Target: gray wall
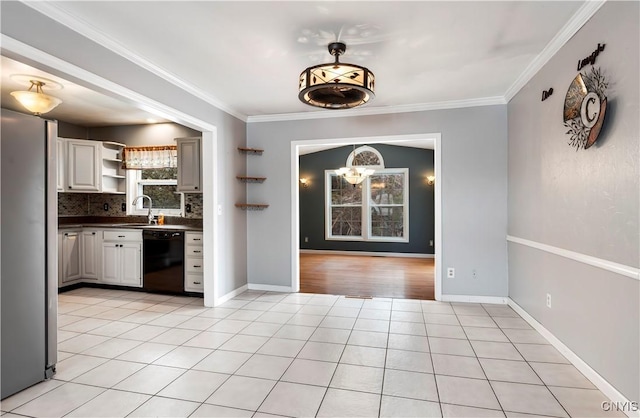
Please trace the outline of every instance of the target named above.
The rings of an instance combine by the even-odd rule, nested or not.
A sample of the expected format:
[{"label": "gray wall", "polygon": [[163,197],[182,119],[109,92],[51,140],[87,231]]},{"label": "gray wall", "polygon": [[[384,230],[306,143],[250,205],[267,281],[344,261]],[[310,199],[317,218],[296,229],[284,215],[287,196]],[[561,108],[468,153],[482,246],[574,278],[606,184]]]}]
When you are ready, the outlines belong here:
[{"label": "gray wall", "polygon": [[159,124],[136,125],[96,127],[87,128],[88,138],[98,140],[120,142],[128,146],[163,145],[175,145],[175,138],[195,136],[201,136],[201,132],[189,128],[175,123],[157,123]]},{"label": "gray wall", "polygon": [[[246,144],[246,123],[166,81],[128,60],[86,38],[19,2],[1,2],[1,29],[3,34],[138,93],[216,126],[218,139],[217,153],[219,160],[218,169],[214,180],[218,191],[218,202],[223,210],[218,217],[219,222],[218,241],[220,257],[218,289],[222,295],[245,284],[247,280],[246,243],[246,217],[244,212],[235,210],[233,203],[246,200],[246,188],[235,179],[235,175],[244,171],[244,158],[238,155],[236,147]],[[90,85],[84,81],[3,50],[10,57],[113,97],[113,92]],[[210,184],[204,193],[212,193]],[[214,234],[213,230],[205,230],[204,234]]]},{"label": "gray wall", "polygon": [[[443,279],[443,294],[507,296],[507,259],[506,255],[507,191],[506,105],[382,115],[296,121],[248,123],[248,146],[265,149],[263,156],[250,158],[250,172],[268,177],[263,185],[251,185],[248,191],[249,201],[269,203],[271,207],[261,212],[251,213],[248,217],[248,271],[250,283],[286,286],[291,285],[291,141],[318,139],[429,133],[441,133],[441,174],[442,203],[443,267],[456,267],[456,279]],[[477,269],[478,278],[472,279],[472,269]]]},{"label": "gray wall", "polygon": [[[587,24],[565,45],[509,103],[509,235],[638,268],[640,263],[639,228],[640,131],[639,126],[639,2],[607,2]],[[640,398],[639,331],[639,281],[516,243],[509,243],[509,296],[632,401]],[[577,151],[569,146],[562,120],[564,96],[571,81],[576,75],[576,63],[594,50],[599,42],[607,45],[594,64],[602,69],[609,82],[606,124],[598,142],[590,149]],[[554,87],[555,93],[544,102],[540,101],[541,91]],[[552,309],[545,307],[546,293],[552,294]]]},{"label": "gray wall", "polygon": [[[434,173],[434,150],[379,144],[370,145],[382,154],[386,168],[408,168],[409,216],[408,242],[374,242],[325,240],[325,169],[335,169],[345,166],[347,158],[353,150],[352,146],[346,146],[300,156],[300,177],[310,178],[308,188],[301,187],[299,196],[300,224],[300,249],[307,249],[386,252],[403,253],[434,254],[434,247],[429,244],[435,239],[434,222],[434,195],[435,187],[427,185],[425,177]],[[308,242],[303,241],[308,236]]]}]

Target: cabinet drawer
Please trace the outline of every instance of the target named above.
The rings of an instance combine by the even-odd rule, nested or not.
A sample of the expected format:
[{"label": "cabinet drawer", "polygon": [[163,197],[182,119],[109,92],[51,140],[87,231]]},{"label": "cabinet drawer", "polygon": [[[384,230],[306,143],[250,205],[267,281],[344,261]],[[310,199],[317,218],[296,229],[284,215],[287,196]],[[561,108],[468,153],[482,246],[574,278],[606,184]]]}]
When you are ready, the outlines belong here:
[{"label": "cabinet drawer", "polygon": [[192,244],[197,245],[202,245],[203,241],[203,234],[201,233],[195,233],[187,232],[185,238],[185,243],[188,245]]},{"label": "cabinet drawer", "polygon": [[188,273],[198,273],[202,274],[203,272],[203,260],[202,258],[198,259],[187,258],[186,263],[185,261],[186,271]]},{"label": "cabinet drawer", "polygon": [[202,246],[188,245],[186,248],[185,252],[187,257],[203,257],[203,248]]},{"label": "cabinet drawer", "polygon": [[200,274],[185,274],[185,290],[188,291],[203,292],[204,285],[203,284],[203,276]]},{"label": "cabinet drawer", "polygon": [[142,242],[142,230],[104,230],[104,241],[137,241]]}]

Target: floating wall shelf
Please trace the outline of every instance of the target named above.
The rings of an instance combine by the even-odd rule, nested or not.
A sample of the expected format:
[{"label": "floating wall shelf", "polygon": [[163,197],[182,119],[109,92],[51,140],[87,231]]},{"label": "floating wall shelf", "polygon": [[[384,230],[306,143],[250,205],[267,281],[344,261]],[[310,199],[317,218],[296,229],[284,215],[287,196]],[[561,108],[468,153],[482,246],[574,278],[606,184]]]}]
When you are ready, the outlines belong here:
[{"label": "floating wall shelf", "polygon": [[244,176],[236,176],[236,178],[242,182],[247,183],[263,183],[266,179],[266,177],[262,177]]},{"label": "floating wall shelf", "polygon": [[265,151],[262,149],[248,148],[242,147],[238,147],[238,149],[241,153],[253,155],[263,155],[261,154]]},{"label": "floating wall shelf", "polygon": [[267,204],[258,204],[240,203],[236,203],[235,206],[243,210],[253,210],[251,211],[258,210],[263,210],[270,206]]}]

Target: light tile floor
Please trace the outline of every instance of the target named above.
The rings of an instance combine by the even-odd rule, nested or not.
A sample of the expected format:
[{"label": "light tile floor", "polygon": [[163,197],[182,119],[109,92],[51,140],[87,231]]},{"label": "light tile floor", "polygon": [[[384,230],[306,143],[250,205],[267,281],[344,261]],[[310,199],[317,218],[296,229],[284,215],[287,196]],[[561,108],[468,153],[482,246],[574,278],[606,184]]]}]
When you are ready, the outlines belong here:
[{"label": "light tile floor", "polygon": [[248,291],[217,308],[205,308],[201,298],[174,297],[129,291],[82,288],[59,295],[59,360],[55,377],[25,390],[1,402],[2,416],[69,417],[266,417],[281,416],[358,417],[450,417],[605,416],[600,404],[607,399],[547,341],[507,306],[392,299],[361,300],[329,295],[289,294]]}]

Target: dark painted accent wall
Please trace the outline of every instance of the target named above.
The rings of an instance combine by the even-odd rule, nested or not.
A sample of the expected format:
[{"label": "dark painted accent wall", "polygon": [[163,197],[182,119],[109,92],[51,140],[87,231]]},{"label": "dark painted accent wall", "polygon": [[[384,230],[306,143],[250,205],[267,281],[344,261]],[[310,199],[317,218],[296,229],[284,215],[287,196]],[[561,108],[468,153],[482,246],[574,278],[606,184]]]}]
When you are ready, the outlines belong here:
[{"label": "dark painted accent wall", "polygon": [[[434,174],[434,154],[433,150],[378,144],[371,145],[382,154],[386,168],[409,168],[409,243],[390,243],[351,241],[339,241],[325,240],[325,187],[324,182],[325,170],[343,167],[349,154],[354,149],[350,146],[342,147],[300,156],[300,177],[308,178],[310,183],[308,187],[300,187],[300,249],[384,252],[434,254],[434,248],[429,242],[435,238],[434,225],[434,187],[426,184],[425,177]],[[304,241],[308,236],[308,242]]]}]

